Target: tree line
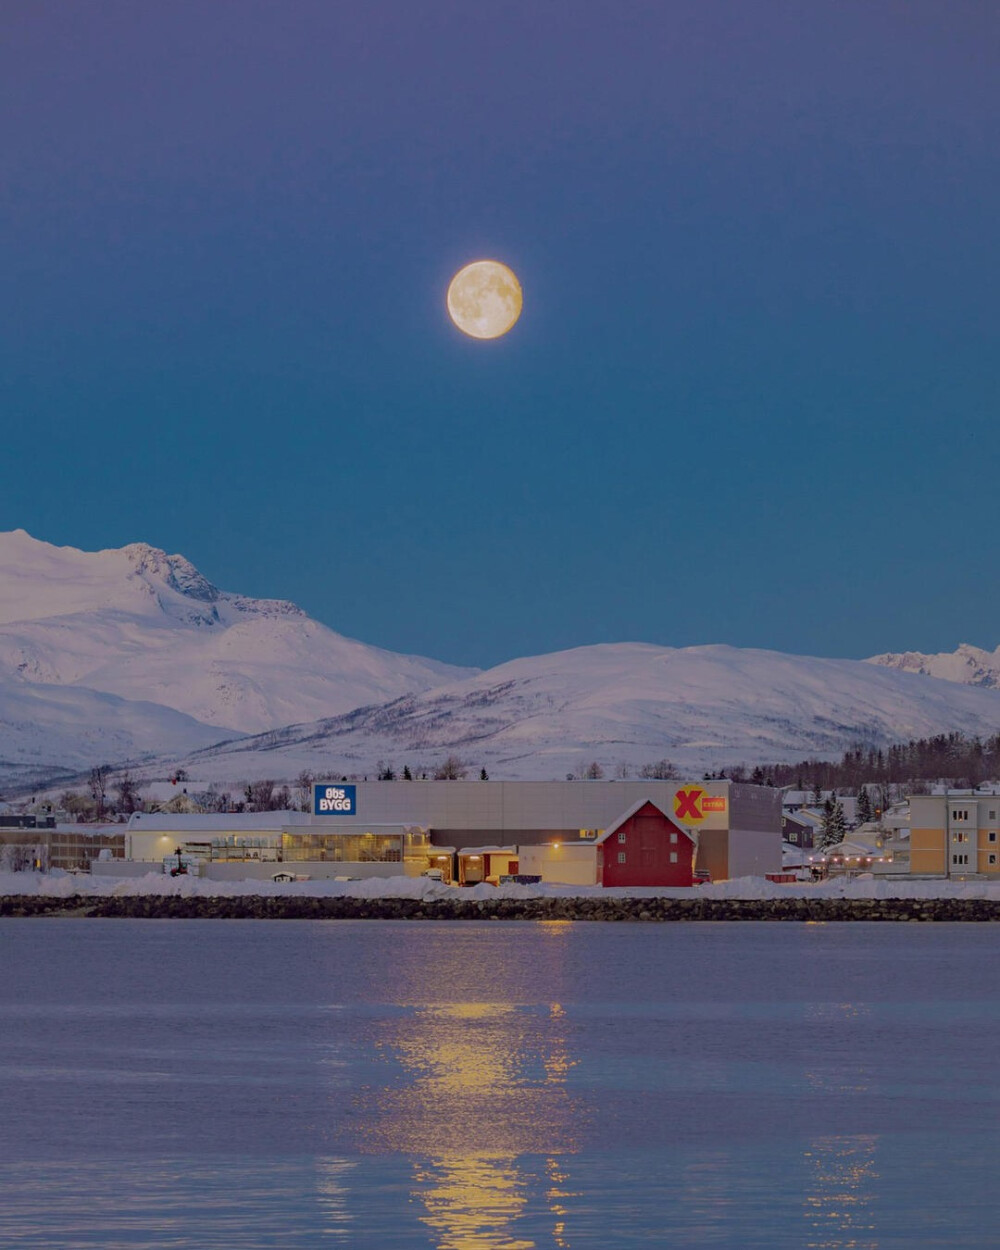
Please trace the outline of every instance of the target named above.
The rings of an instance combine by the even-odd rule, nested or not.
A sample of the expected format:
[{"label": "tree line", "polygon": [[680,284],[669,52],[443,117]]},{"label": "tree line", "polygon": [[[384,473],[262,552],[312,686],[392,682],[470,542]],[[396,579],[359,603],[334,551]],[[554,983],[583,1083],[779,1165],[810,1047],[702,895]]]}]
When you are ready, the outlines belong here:
[{"label": "tree line", "polygon": [[1000,733],[984,738],[951,732],[880,748],[861,744],[848,749],[839,760],[806,759],[795,763],[732,768],[725,775],[731,780],[811,791],[835,790],[856,793],[865,785],[905,787],[912,793],[926,792],[932,784],[944,783],[954,788],[975,788],[983,782],[1000,777]]}]

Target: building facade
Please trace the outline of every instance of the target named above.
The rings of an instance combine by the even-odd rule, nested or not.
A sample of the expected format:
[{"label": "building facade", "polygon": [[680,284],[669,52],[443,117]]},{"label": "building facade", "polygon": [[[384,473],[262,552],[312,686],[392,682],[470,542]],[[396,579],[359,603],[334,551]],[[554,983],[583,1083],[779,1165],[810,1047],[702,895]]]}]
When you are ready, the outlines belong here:
[{"label": "building facade", "polygon": [[[315,876],[416,875],[429,869],[467,885],[520,873],[571,884],[598,884],[607,877],[623,884],[643,884],[654,860],[659,876],[684,875],[675,869],[694,851],[696,868],[713,879],[781,871],[781,810],[778,790],[726,781],[576,781],[572,782],[390,781],[347,784],[334,780],[316,784],[313,813],[288,812],[206,815],[134,814],[128,825],[128,858],[145,863],[161,862],[178,851],[199,858],[209,876],[272,876],[278,864],[294,862],[302,872]],[[610,828],[618,834],[626,815],[638,823],[624,834],[634,840],[635,852],[618,850],[606,873],[604,843]],[[644,803],[660,814],[635,818]],[[668,838],[662,845],[653,825]]]},{"label": "building facade", "polygon": [[992,876],[1000,873],[1000,793],[955,790],[942,794],[910,797],[910,874],[920,876]]},{"label": "building facade", "polygon": [[604,886],[650,886],[687,887],[693,885],[697,835],[679,825],[650,800],[641,800],[599,837],[597,845],[598,858],[597,865],[598,881]]},{"label": "building facade", "polygon": [[62,823],[47,819],[36,823],[26,821],[18,825],[7,823],[0,825],[0,868],[49,870],[54,869],[89,871],[97,858],[124,860],[126,839],[124,826]]}]

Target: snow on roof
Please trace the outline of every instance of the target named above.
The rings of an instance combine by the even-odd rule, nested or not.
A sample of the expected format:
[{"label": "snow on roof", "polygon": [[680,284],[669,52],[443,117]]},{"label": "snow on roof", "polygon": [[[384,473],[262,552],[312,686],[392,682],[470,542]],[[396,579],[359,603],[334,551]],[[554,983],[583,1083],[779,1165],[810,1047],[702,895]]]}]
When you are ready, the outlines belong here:
[{"label": "snow on roof", "polygon": [[667,813],[659,803],[653,799],[646,797],[638,800],[633,804],[595,840],[599,844],[604,842],[645,805],[650,804],[658,811],[679,831],[684,833],[694,843],[695,837],[691,831],[684,826],[674,821],[673,817]]},{"label": "snow on roof", "polygon": [[135,813],[129,818],[128,827],[129,831],[210,832],[225,832],[271,830],[277,831],[288,826],[311,826],[311,817],[306,813],[291,811],[274,811],[251,813],[188,813],[162,814]]},{"label": "snow on roof", "polygon": [[869,858],[878,856],[878,850],[872,846],[855,840],[846,839],[840,843],[829,846],[823,849],[823,853],[829,858],[834,855],[856,858],[860,857]]}]

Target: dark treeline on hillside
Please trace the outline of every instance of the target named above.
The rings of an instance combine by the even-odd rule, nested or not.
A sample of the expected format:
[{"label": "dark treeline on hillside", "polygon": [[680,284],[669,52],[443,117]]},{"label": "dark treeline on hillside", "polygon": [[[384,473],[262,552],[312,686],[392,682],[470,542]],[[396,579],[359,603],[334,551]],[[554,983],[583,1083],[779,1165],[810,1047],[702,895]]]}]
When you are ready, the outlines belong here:
[{"label": "dark treeline on hillside", "polygon": [[907,786],[911,792],[919,793],[933,783],[944,781],[957,788],[974,788],[984,781],[1000,778],[1000,733],[985,740],[955,732],[894,745],[884,749],[860,745],[847,750],[840,761],[806,760],[796,763],[729,770],[730,779],[812,790],[856,791],[861,785]]}]

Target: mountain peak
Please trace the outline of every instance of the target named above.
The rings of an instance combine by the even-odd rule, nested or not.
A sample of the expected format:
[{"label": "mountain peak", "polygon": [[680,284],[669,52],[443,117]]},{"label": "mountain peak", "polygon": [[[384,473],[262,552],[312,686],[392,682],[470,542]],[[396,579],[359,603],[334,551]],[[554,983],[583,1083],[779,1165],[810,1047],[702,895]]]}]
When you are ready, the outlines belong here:
[{"label": "mountain peak", "polygon": [[961,643],[954,652],[928,654],[912,651],[897,653],[886,653],[872,657],[867,662],[872,664],[949,681],[959,684],[994,689],[1000,688],[1000,648],[992,652],[968,643]]},{"label": "mountain peak", "polygon": [[126,545],[121,551],[133,567],[136,575],[149,577],[161,581],[172,589],[187,597],[208,603],[218,602],[221,593],[191,562],[181,555],[168,555],[162,550],[142,542]]},{"label": "mountain peak", "polygon": [[220,730],[255,732],[386,701],[469,672],[419,657],[397,655],[342,637],[288,601],[253,598],[220,590],[186,558],[144,542],[93,552],[48,544],[20,530],[0,534],[0,676],[20,683],[25,698],[33,689],[41,707],[44,688],[73,686],[120,697],[122,718],[135,700],[166,706]]}]

